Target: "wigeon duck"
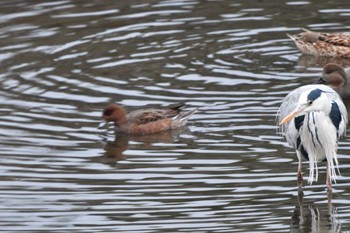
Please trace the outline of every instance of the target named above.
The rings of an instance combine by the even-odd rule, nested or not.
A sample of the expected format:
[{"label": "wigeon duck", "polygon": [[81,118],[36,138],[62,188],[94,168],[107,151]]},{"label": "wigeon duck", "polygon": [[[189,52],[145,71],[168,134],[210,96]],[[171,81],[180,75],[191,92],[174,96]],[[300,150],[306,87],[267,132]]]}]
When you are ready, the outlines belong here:
[{"label": "wigeon duck", "polygon": [[341,66],[335,63],[329,63],[324,66],[322,76],[316,83],[320,84],[324,84],[329,86],[331,87],[344,99],[350,98],[350,70],[349,68],[345,69]]},{"label": "wigeon duck", "polygon": [[299,50],[304,53],[307,54],[319,56],[339,57],[346,58],[350,58],[350,34],[342,33],[330,33],[316,32],[305,29],[302,29],[304,32],[294,35],[287,34],[295,43]]},{"label": "wigeon duck", "polygon": [[116,104],[109,104],[103,111],[102,116],[103,120],[99,126],[100,129],[109,122],[114,122],[116,132],[125,134],[134,135],[140,135],[151,134],[173,129],[179,128],[187,123],[188,118],[196,112],[197,108],[187,112],[182,112],[181,108],[184,105],[181,105],[165,109],[149,109],[135,110],[128,113],[120,106]]}]

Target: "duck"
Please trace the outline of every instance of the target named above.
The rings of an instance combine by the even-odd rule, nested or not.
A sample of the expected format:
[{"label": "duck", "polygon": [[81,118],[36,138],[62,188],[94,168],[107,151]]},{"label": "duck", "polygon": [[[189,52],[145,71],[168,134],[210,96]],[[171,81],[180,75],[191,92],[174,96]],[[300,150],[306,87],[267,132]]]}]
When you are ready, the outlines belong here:
[{"label": "duck", "polygon": [[287,34],[288,37],[293,40],[297,47],[302,53],[317,56],[339,57],[344,58],[350,58],[350,34],[344,33],[331,33],[317,32],[306,29],[301,29],[304,31],[295,35]]},{"label": "duck", "polygon": [[319,84],[324,84],[329,86],[339,94],[342,98],[343,99],[349,99],[350,97],[350,68],[344,68],[340,65],[335,63],[327,63],[323,68],[322,76],[314,83]]},{"label": "duck", "polygon": [[110,104],[102,111],[102,121],[97,128],[102,128],[109,122],[113,122],[115,127],[115,132],[120,134],[135,135],[144,135],[157,133],[180,128],[186,124],[190,116],[197,112],[198,108],[186,112],[182,110],[183,105],[178,105],[173,107],[162,109],[140,109],[132,111],[128,113],[123,107],[117,104]]}]

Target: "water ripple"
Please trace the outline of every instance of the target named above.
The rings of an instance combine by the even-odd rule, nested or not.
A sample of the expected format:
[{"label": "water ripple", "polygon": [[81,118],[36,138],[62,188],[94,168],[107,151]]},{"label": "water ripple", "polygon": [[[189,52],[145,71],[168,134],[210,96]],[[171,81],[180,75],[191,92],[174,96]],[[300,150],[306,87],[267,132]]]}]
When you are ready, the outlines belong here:
[{"label": "water ripple", "polygon": [[[238,1],[206,1],[186,0],[180,1],[94,2],[56,1],[41,3],[20,0],[2,3],[0,24],[0,98],[2,105],[0,112],[0,138],[2,151],[0,155],[1,186],[0,191],[1,229],[8,232],[28,231],[79,232],[275,232],[294,230],[305,233],[307,228],[328,231],[349,229],[348,160],[349,138],[342,139],[339,146],[340,169],[343,175],[334,186],[333,209],[328,210],[325,187],[325,165],[320,165],[320,182],[304,188],[305,196],[302,206],[297,201],[296,175],[297,163],[295,153],[276,131],[275,116],[283,97],[293,88],[313,82],[320,74],[324,60],[301,56],[286,34],[299,31],[300,25],[322,31],[332,31],[350,28],[342,23],[349,10],[347,6],[334,2],[315,3],[311,1],[281,3]],[[112,127],[107,133],[96,130],[102,110],[109,102],[116,102],[131,110],[141,107],[164,107],[177,103],[186,104],[185,110],[199,107],[199,111],[191,118],[187,128],[174,132],[148,136],[120,136],[115,139]],[[302,8],[322,21],[300,14]]]}]

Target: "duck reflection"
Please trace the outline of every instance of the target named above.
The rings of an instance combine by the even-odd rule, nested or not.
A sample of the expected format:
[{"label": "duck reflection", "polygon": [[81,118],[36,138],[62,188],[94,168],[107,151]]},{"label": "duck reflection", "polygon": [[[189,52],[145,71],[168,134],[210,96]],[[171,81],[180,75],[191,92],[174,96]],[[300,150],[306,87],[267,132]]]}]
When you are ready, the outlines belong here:
[{"label": "duck reflection", "polygon": [[120,134],[116,135],[114,141],[109,141],[105,138],[106,143],[104,147],[104,151],[103,162],[108,163],[115,163],[121,160],[126,159],[125,151],[129,148],[130,142],[137,142],[140,144],[137,144],[138,148],[145,149],[152,148],[154,143],[164,142],[168,143],[173,142],[177,139],[180,133],[188,132],[190,130],[186,127],[175,130],[170,131],[166,131],[154,134],[144,135],[132,135]]},{"label": "duck reflection", "polygon": [[125,156],[123,152],[127,150],[129,145],[129,139],[127,135],[123,135],[115,138],[115,141],[107,141],[105,146],[104,147],[104,151],[103,162],[106,163],[114,163],[120,160],[126,159],[125,158]]},{"label": "duck reflection", "polygon": [[304,233],[334,232],[341,232],[341,226],[340,222],[337,218],[336,208],[331,205],[331,200],[328,200],[328,206],[319,207],[315,205],[303,205],[303,196],[299,194],[297,204],[293,212],[291,219],[291,223],[290,232],[294,233],[298,232],[299,233]]}]

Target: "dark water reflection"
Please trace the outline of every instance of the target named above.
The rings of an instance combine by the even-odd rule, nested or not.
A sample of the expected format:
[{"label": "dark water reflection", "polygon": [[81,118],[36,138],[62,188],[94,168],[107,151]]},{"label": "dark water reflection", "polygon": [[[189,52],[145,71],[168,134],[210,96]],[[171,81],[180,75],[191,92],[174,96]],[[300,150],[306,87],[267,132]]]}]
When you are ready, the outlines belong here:
[{"label": "dark water reflection", "polygon": [[[67,0],[46,2],[13,0],[0,2],[0,126],[0,200],[1,230],[9,232],[27,231],[32,232],[294,232],[345,232],[350,230],[349,161],[350,142],[348,136],[341,141],[339,149],[342,176],[334,186],[333,207],[328,210],[325,186],[325,166],[321,167],[320,182],[304,188],[305,197],[302,205],[297,204],[296,177],[297,162],[294,152],[276,133],[275,115],[283,97],[293,88],[312,82],[318,77],[325,60],[301,56],[285,33],[297,33],[300,27],[326,31],[349,31],[349,3],[329,1],[176,1],[71,1]],[[109,102],[118,102],[130,110],[143,106],[156,107],[186,102],[188,109],[200,106],[200,111],[192,117],[187,130],[149,137],[102,137],[96,127],[100,119],[100,111]],[[346,66],[350,61],[338,61]]]},{"label": "dark water reflection", "polygon": [[295,208],[292,218],[290,232],[342,232],[341,220],[339,218],[335,208],[331,208],[318,207],[313,205],[305,206],[297,204]]}]

